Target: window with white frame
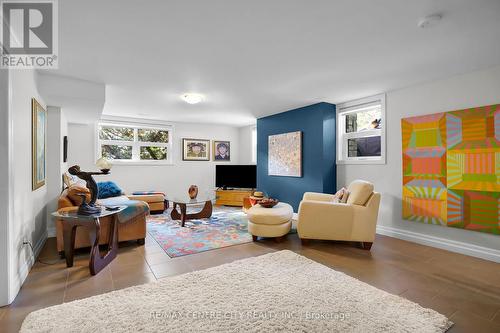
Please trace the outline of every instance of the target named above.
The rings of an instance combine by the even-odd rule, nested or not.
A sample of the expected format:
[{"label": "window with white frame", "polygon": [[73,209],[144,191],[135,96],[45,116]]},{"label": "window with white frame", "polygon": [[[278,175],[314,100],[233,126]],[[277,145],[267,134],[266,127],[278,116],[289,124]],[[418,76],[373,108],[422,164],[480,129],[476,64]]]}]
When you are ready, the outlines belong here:
[{"label": "window with white frame", "polygon": [[337,105],[337,163],[342,164],[385,164],[385,95],[379,95],[343,103]]},{"label": "window with white frame", "polygon": [[99,122],[97,128],[97,157],[105,157],[115,162],[124,163],[159,163],[170,164],[172,161],[172,130],[171,126],[156,126],[147,124],[143,124],[112,122]]}]

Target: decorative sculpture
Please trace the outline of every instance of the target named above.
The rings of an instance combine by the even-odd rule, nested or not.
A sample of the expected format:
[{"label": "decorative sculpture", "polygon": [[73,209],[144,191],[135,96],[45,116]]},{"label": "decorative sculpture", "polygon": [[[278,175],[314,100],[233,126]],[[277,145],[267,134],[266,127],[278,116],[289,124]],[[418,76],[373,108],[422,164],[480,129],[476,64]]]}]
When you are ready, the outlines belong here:
[{"label": "decorative sculpture", "polygon": [[90,191],[91,195],[91,199],[89,203],[86,203],[85,195],[82,192],[82,203],[79,207],[78,214],[83,215],[90,215],[97,214],[101,212],[101,208],[95,206],[98,195],[98,189],[97,184],[93,178],[93,175],[101,175],[110,173],[108,171],[94,172],[87,172],[81,171],[80,166],[76,165],[69,168],[68,171],[70,174],[78,177],[86,182],[86,186]]},{"label": "decorative sculpture", "polygon": [[195,185],[191,185],[189,188],[188,192],[189,196],[191,199],[195,199],[197,197],[198,193],[198,187]]}]

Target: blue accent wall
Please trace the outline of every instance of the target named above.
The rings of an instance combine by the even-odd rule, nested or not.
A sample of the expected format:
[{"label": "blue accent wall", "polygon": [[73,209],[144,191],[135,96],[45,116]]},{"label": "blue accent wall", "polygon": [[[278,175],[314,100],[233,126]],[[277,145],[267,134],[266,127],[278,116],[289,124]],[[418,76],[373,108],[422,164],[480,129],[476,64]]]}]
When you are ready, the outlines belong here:
[{"label": "blue accent wall", "polygon": [[[292,205],[296,212],[304,192],[309,191],[327,193],[334,193],[336,189],[336,112],[335,105],[324,102],[300,108],[262,118],[257,120],[257,189],[265,192],[270,196]],[[302,177],[292,177],[268,176],[268,136],[290,132],[302,131]]]}]

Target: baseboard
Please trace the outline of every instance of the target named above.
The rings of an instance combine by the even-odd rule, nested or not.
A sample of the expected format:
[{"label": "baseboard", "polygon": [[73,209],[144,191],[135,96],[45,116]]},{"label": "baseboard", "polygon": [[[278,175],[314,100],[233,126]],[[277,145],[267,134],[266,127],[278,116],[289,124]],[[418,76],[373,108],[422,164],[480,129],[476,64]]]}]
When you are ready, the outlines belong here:
[{"label": "baseboard", "polygon": [[46,231],[40,238],[37,242],[33,247],[33,255],[28,258],[25,262],[20,269],[16,279],[13,282],[10,295],[9,304],[13,302],[19,291],[22,285],[26,279],[30,271],[42,249],[48,237],[48,232]]},{"label": "baseboard", "polygon": [[[34,246],[34,258],[36,259],[40,253],[47,240],[48,236],[48,231],[46,231]],[[54,229],[55,231],[55,228]]]},{"label": "baseboard", "polygon": [[500,263],[500,250],[493,249],[476,245],[466,243],[447,239],[433,236],[426,235],[402,229],[378,225],[376,232],[379,234],[405,240],[417,243],[442,249],[483,259]]}]

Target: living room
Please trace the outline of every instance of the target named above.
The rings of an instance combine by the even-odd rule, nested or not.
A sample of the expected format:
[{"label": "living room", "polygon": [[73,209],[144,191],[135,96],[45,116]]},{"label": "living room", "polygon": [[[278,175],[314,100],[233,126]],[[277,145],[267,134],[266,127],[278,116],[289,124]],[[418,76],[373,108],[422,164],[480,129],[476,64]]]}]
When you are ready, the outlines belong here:
[{"label": "living room", "polygon": [[0,72],[0,171],[0,332],[281,331],[500,332],[500,177],[500,1],[396,1],[239,1],[11,1],[4,0],[2,4],[2,50]]}]

